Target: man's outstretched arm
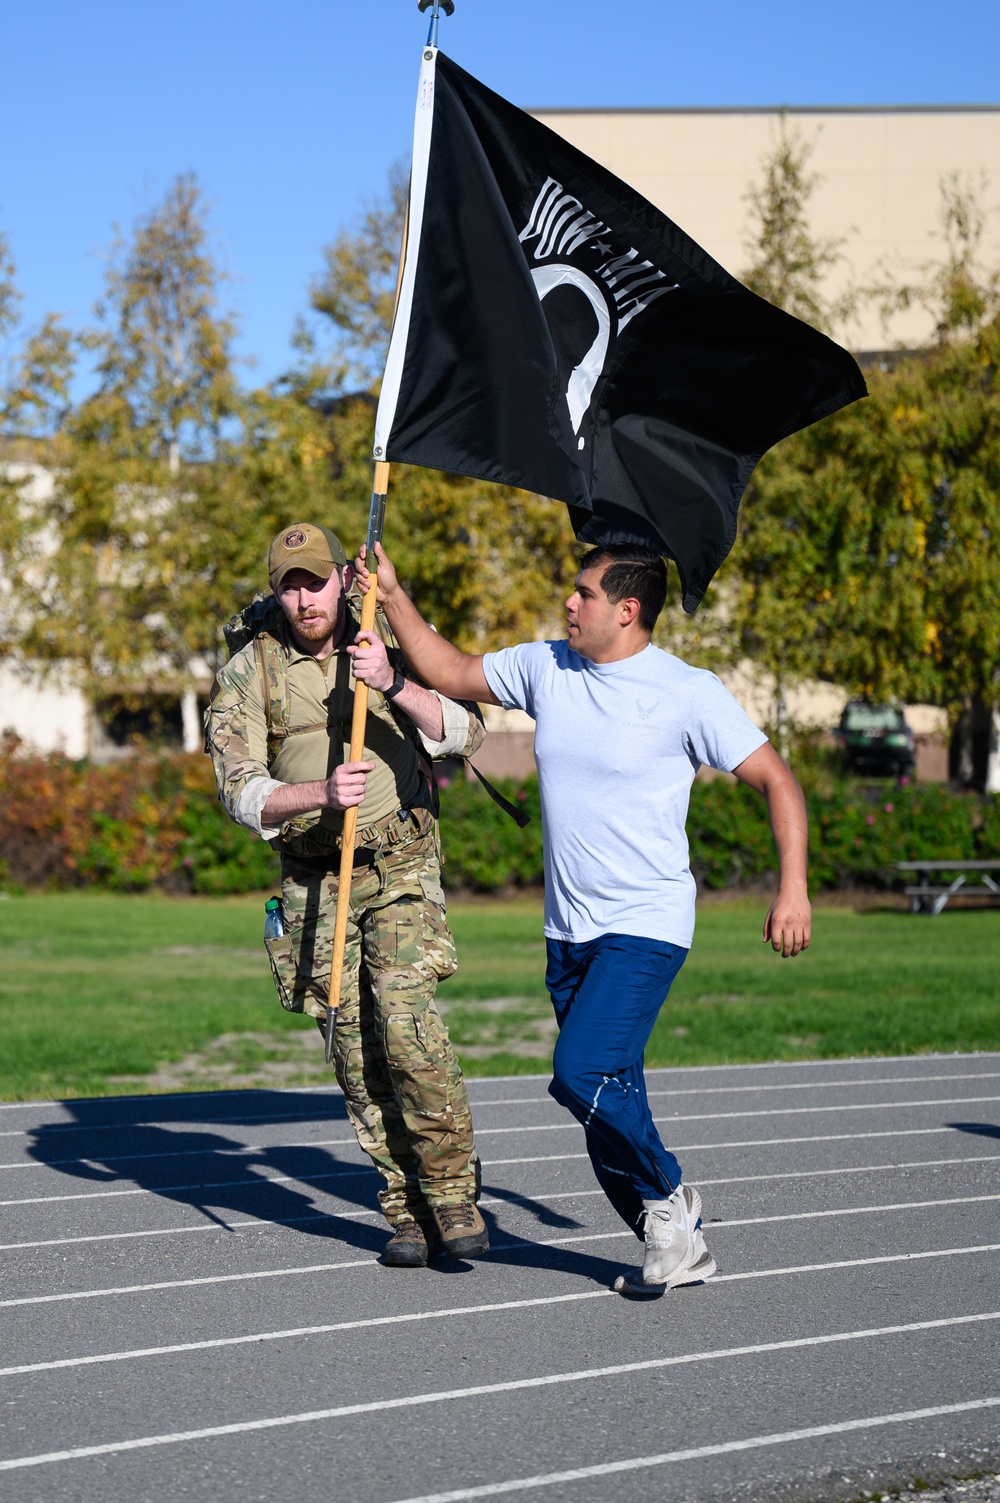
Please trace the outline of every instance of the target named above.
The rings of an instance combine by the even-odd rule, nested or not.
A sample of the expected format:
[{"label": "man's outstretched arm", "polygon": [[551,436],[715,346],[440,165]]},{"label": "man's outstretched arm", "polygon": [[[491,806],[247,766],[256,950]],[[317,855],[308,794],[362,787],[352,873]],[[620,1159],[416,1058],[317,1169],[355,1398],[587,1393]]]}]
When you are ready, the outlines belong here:
[{"label": "man's outstretched arm", "polygon": [[[399,643],[412,667],[428,686],[453,699],[499,704],[485,677],[482,657],[461,652],[427,625],[398,582],[394,567],[380,544],[375,544],[378,561],[378,600]],[[355,565],[357,582],[362,593],[367,593],[372,579],[360,554]]]},{"label": "man's outstretched arm", "polygon": [[763,939],[785,957],[793,956],[808,947],[811,937],[811,910],[807,889],[808,828],[804,798],[794,775],[770,743],[766,742],[734,769],[735,776],[765,797],[780,864],[779,891],[764,921]]}]

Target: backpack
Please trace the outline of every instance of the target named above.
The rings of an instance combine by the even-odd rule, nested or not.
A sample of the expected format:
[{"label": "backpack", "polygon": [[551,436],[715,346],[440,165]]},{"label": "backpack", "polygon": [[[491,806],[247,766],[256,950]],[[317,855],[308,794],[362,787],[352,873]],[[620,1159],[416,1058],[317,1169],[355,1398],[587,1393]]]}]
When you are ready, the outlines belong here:
[{"label": "backpack", "polygon": [[[252,641],[264,691],[269,754],[273,754],[288,733],[290,696],[288,688],[284,654],[280,649],[276,630],[285,618],[272,592],[256,592],[249,605],[229,619],[222,629],[230,659]],[[383,701],[397,727],[414,746],[419,760],[427,772],[434,817],[439,816],[439,792],[432,764],[412,720],[390,700]],[[530,821],[530,815],[509,802],[470,761],[468,765],[493,801],[523,829]],[[404,667],[405,657],[381,607],[376,606],[375,631],[386,647],[394,666]],[[358,623],[348,598],[347,608],[357,628]],[[470,704],[466,707],[481,720],[478,707]]]}]

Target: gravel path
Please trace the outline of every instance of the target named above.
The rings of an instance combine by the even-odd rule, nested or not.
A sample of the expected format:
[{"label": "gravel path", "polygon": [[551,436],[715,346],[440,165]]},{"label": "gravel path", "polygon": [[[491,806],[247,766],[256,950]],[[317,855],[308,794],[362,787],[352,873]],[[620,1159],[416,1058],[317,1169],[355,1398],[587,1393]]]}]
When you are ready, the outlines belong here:
[{"label": "gravel path", "polygon": [[[922,1503],[1000,1503],[1000,1473],[973,1479],[955,1480],[941,1486],[925,1490],[912,1487],[903,1495],[906,1499],[919,1497]],[[894,1503],[893,1496],[889,1494],[881,1494],[880,1503]]]},{"label": "gravel path", "polygon": [[934,1503],[1000,1503],[1000,1053],[650,1071],[652,1109],[704,1201],[705,1232],[720,1269],[711,1282],[644,1303],[620,1299],[610,1285],[641,1251],[596,1191],[579,1128],[549,1099],[542,1077],[471,1082],[493,1247],[489,1258],[413,1272],[383,1268],[375,1177],[356,1148],[337,1091],[265,1090],[0,1106],[0,1415],[0,1498],[37,1503],[156,1503],[238,1496],[241,1503],[451,1503],[511,1495],[551,1503],[894,1498],[918,1478]]}]

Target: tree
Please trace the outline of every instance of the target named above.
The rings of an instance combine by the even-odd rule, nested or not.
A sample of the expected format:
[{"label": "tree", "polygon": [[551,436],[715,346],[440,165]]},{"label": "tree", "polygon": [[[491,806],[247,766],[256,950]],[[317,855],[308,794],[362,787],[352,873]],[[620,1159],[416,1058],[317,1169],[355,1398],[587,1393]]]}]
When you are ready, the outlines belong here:
[{"label": "tree", "polygon": [[[768,454],[756,470],[741,510],[738,542],[692,624],[670,631],[670,639],[692,660],[733,667],[748,661],[773,686],[775,733],[780,750],[787,752],[786,690],[794,684],[816,676],[820,669],[818,603],[806,599],[796,582],[812,581],[824,562],[822,530],[804,524],[804,515],[811,519],[811,498],[805,493],[799,446],[790,438]],[[827,332],[849,315],[857,296],[849,289],[837,300],[826,295],[827,274],[842,261],[843,238],[816,238],[809,224],[809,202],[822,177],[808,168],[815,146],[781,116],[776,142],[761,163],[761,181],[748,190],[749,224],[746,246],[749,263],[741,275],[746,285],[773,304]]]},{"label": "tree", "polygon": [[28,335],[23,346],[10,363],[10,377],[0,405],[0,418],[6,438],[52,440],[63,428],[71,410],[71,390],[78,356],[78,339],[55,314],[48,314],[39,329]]},{"label": "tree", "polygon": [[178,473],[182,457],[200,462],[215,456],[224,422],[238,413],[238,394],[233,372],[232,342],[237,328],[231,315],[220,310],[219,299],[224,278],[210,255],[202,193],[192,174],[176,178],[161,205],[137,224],[131,245],[119,240],[108,270],[106,294],[97,311],[105,326],[96,341],[100,390],[94,401],[103,408],[103,420],[123,425],[132,451],[167,465],[172,474]]},{"label": "tree", "polygon": [[[67,412],[76,351],[73,337],[55,315],[49,315],[4,362],[0,393],[0,441],[3,445],[0,466],[0,589],[3,609],[0,621],[0,652],[7,658],[16,653],[21,627],[21,602],[15,589],[18,564],[37,528],[37,509],[31,498],[37,482],[38,441],[43,442],[47,464],[58,463],[59,431]],[[21,298],[15,282],[15,270],[5,239],[0,235],[0,340],[16,329]]]},{"label": "tree", "polygon": [[408,191],[408,174],[402,161],[390,167],[386,193],[369,203],[357,227],[342,231],[324,251],[325,271],[310,287],[310,306],[335,326],[334,363],[331,370],[337,385],[375,390],[382,374],[394,309],[398,265],[403,239]]},{"label": "tree", "polygon": [[950,178],[941,185],[945,254],[918,289],[902,289],[901,296],[919,296],[935,311],[936,344],[916,355],[888,358],[869,372],[870,397],[779,445],[758,466],[744,513],[739,548],[740,572],[731,592],[732,620],[742,648],[787,674],[828,677],[858,695],[930,702],[947,708],[954,723],[960,712],[983,703],[996,716],[1000,690],[1000,308],[997,277],[977,265],[983,213],[967,191]]},{"label": "tree", "polygon": [[817,238],[810,229],[808,203],[823,177],[807,168],[815,146],[781,114],[775,146],[762,160],[762,181],[750,188],[744,197],[750,209],[750,227],[746,247],[751,262],[741,276],[746,286],[768,301],[826,332],[849,312],[855,298],[849,292],[839,301],[831,301],[824,286],[828,273],[842,262],[845,237]]},{"label": "tree", "polygon": [[[22,535],[18,488],[4,460],[7,456],[0,453],[0,655],[8,656],[16,629],[12,616],[12,592],[10,586],[10,560],[18,554]],[[15,268],[6,237],[0,232],[0,347],[17,325],[20,298],[15,279]],[[5,410],[7,403],[6,390],[0,389],[0,406]]]},{"label": "tree", "polygon": [[5,340],[16,325],[20,298],[15,279],[16,270],[6,237],[0,232],[0,341]]},{"label": "tree", "polygon": [[[229,604],[232,562],[241,555],[241,500],[234,483],[242,399],[233,372],[234,321],[219,306],[221,277],[211,256],[201,192],[191,176],[174,181],[162,203],[139,221],[130,243],[119,239],[110,263],[98,328],[85,339],[96,355],[97,390],[60,417],[61,446],[56,453],[53,497],[42,505],[31,548],[23,550],[14,578],[27,615],[20,645],[28,656],[43,663],[69,665],[92,699],[112,686],[144,685],[152,677],[179,689],[191,682],[193,656],[213,649],[221,597]],[[13,404],[20,414],[52,415],[55,400],[66,401],[65,337],[51,322],[21,361],[27,378]]]}]

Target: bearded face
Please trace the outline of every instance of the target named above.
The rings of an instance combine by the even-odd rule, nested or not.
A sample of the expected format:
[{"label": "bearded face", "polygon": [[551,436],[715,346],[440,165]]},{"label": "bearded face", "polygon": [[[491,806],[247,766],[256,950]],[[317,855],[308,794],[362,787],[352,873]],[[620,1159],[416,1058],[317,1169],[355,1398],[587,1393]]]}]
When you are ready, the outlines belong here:
[{"label": "bearded face", "polygon": [[296,638],[305,650],[315,652],[334,647],[343,629],[344,611],[344,583],[336,570],[326,579],[321,579],[303,570],[294,570],[286,576],[276,591],[276,595]]}]

